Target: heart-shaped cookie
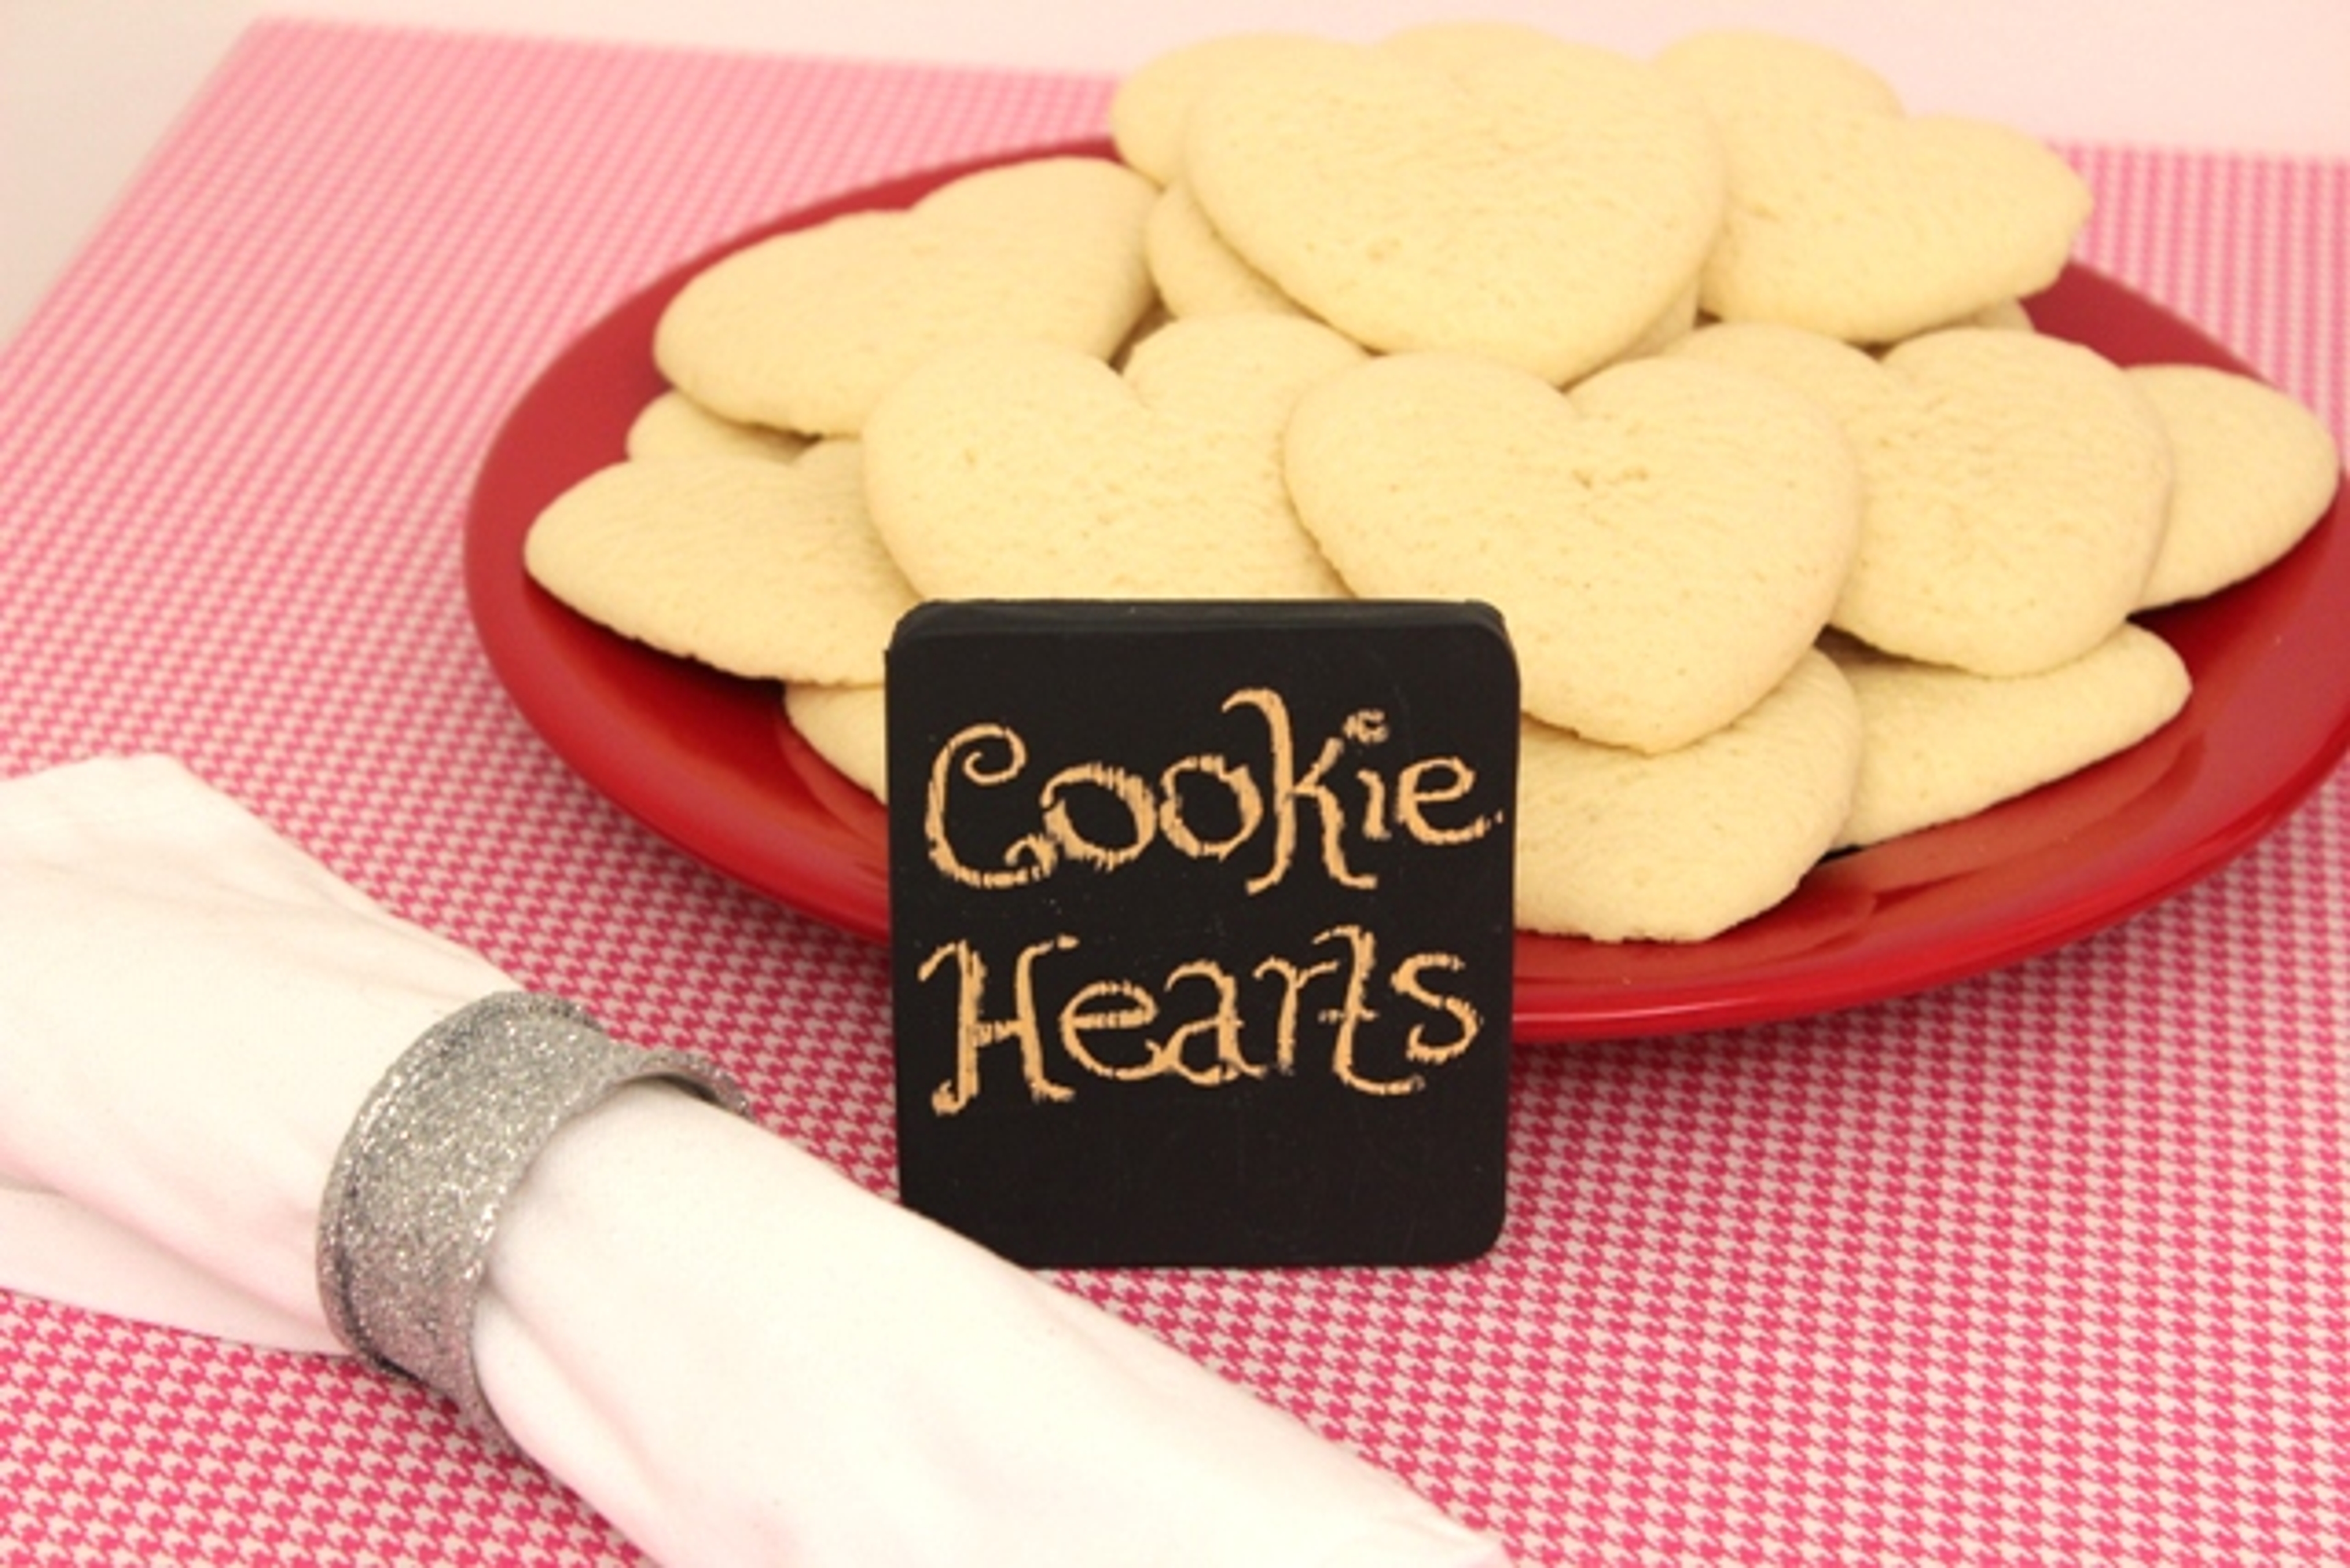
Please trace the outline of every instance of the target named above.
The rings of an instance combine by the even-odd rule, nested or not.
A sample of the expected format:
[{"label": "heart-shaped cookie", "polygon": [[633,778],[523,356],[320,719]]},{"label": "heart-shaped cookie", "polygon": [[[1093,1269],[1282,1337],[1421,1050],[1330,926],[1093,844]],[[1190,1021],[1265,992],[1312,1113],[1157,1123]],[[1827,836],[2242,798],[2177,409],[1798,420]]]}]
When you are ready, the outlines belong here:
[{"label": "heart-shaped cookie", "polygon": [[818,755],[854,784],[887,803],[887,693],[883,685],[827,685],[794,682],[785,688],[783,704],[793,729]]},{"label": "heart-shaped cookie", "polygon": [[872,529],[863,500],[863,460],[857,442],[819,442],[791,462],[729,455],[631,460],[597,471],[558,496],[534,522],[524,542],[525,568],[541,586],[588,618],[656,648],[750,678],[829,682],[879,682],[895,621],[916,603],[914,595]]},{"label": "heart-shaped cookie", "polygon": [[1364,358],[1360,348],[1335,332],[1300,317],[1247,313],[1173,322],[1138,342],[1121,373],[1082,353],[1037,342],[1007,340],[947,352],[910,375],[877,407],[866,431],[868,492],[877,527],[910,578],[929,597],[1326,597],[1344,589],[1293,514],[1283,482],[1281,436],[1292,405],[1305,388]]},{"label": "heart-shaped cookie", "polygon": [[2031,137],[2004,126],[1952,117],[1907,117],[1892,89],[1861,66],[1826,48],[1776,35],[1716,31],[1682,39],[1657,57],[1659,67],[1697,90],[1715,114],[1728,157],[1730,198],[1720,240],[1704,267],[1702,308],[1716,318],[1796,324],[1854,342],[1887,343],[1958,321],[1996,302],[2037,291],[2056,277],[2091,207],[2087,185],[2055,154]]},{"label": "heart-shaped cookie", "polygon": [[1202,84],[1189,109],[1182,171],[1217,233],[1252,265],[1318,317],[1377,350],[1460,349],[1485,353],[1560,384],[1607,361],[1651,327],[1695,280],[1720,223],[1725,175],[1713,125],[1696,98],[1650,66],[1606,50],[1546,38],[1523,29],[1518,48],[1289,45],[1270,58],[1241,61]]},{"label": "heart-shaped cookie", "polygon": [[1225,244],[1183,182],[1169,184],[1154,205],[1146,227],[1146,254],[1161,304],[1170,316],[1180,317],[1244,311],[1303,314],[1301,307]]},{"label": "heart-shaped cookie", "polygon": [[2191,676],[2176,652],[2155,633],[2126,623],[2082,657],[2047,671],[2019,677],[1991,677],[1893,658],[1837,637],[1822,643],[1851,686],[1862,718],[1863,758],[1853,809],[1837,841],[1841,846],[1864,846],[1979,812],[2137,744],[2176,715],[2190,694]]},{"label": "heart-shaped cookie", "polygon": [[2199,597],[2241,581],[2274,563],[2295,545],[2324,514],[2341,482],[2341,453],[2331,433],[2314,412],[2284,393],[2248,376],[2203,365],[2166,364],[2134,366],[2127,373],[2152,404],[2168,435],[2173,457],[2174,482],[2161,548],[2141,599],[2143,608]]},{"label": "heart-shaped cookie", "polygon": [[860,212],[754,244],[698,273],[668,306],[655,331],[655,359],[667,379],[712,412],[740,421],[821,435],[856,435],[876,400],[916,364],[950,345],[992,336],[1028,336],[1105,356],[1114,351],[1153,300],[1141,234],[1157,187],[1134,171],[1101,159],[1069,157],[1020,161],[951,182],[905,212]]},{"label": "heart-shaped cookie", "polygon": [[[1250,311],[1303,315],[1305,310],[1222,241],[1185,183],[1180,181],[1167,187],[1153,208],[1146,230],[1147,255],[1164,310],[1173,317]],[[1656,321],[1622,348],[1618,357],[1627,358],[1657,353],[1695,327],[1698,314],[1698,289],[1694,281]]]},{"label": "heart-shaped cookie", "polygon": [[1783,900],[1832,844],[1851,806],[1861,758],[1861,724],[1852,691],[1825,656],[1809,650],[1760,702],[1720,731],[1669,753],[1650,755],[1594,743],[1532,722],[1522,733],[1518,794],[1516,916],[1522,929],[1605,940],[1701,941]]},{"label": "heart-shaped cookie", "polygon": [[2070,662],[2103,641],[2137,605],[2163,535],[2172,473],[2168,444],[2155,410],[2126,373],[2092,350],[2049,337],[2002,328],[1954,328],[1909,339],[1878,359],[1836,339],[1794,327],[1736,323],[1707,327],[1673,345],[1669,354],[1776,375],[1835,411],[1852,442],[1867,494],[1859,550],[1836,606],[1833,623],[1880,649],[1990,675],[2024,675]]},{"label": "heart-shaped cookie", "polygon": [[672,388],[650,400],[629,425],[625,437],[626,456],[635,460],[682,456],[730,455],[788,462],[806,452],[812,438],[788,431],[733,421],[711,412]]},{"label": "heart-shaped cookie", "polygon": [[1835,601],[1856,540],[1860,501],[1857,474],[1838,425],[1816,402],[1765,378],[1733,369],[1672,359],[1627,360],[1561,393],[1533,375],[1475,356],[1430,353],[1381,358],[1323,382],[1302,398],[1288,431],[1288,477],[1299,514],[1348,584],[1361,596],[1482,599],[1502,610],[1521,661],[1523,706],[1533,715],[1591,740],[1656,753],[1681,746],[1728,723],[1773,688],[1811,646]]},{"label": "heart-shaped cookie", "polygon": [[1107,116],[1113,144],[1121,160],[1162,186],[1172,184],[1181,176],[1184,141],[1191,106],[1206,84],[1217,76],[1245,64],[1278,57],[1281,51],[1294,47],[1318,48],[1323,40],[1309,36],[1277,32],[1253,32],[1212,36],[1156,55],[1122,78],[1112,98]]}]

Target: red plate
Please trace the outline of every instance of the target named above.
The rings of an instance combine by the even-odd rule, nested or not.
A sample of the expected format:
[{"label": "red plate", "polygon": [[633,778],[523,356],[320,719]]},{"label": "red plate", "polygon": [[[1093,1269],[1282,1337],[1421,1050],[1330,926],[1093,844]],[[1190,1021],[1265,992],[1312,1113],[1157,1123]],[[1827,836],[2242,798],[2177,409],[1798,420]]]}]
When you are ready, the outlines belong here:
[{"label": "red plate", "polygon": [[[2193,670],[2194,694],[2178,720],[2134,750],[1991,811],[1822,864],[1785,903],[1723,936],[1695,945],[1609,945],[1522,934],[1517,947],[1515,1036],[1522,1044],[1664,1033],[1794,1017],[1918,991],[2024,959],[2113,925],[2218,868],[2268,832],[2332,771],[2350,736],[2350,491],[2307,539],[2279,566],[2224,595],[2147,618]],[[480,471],[467,525],[465,573],[472,614],[495,673],[546,742],[594,787],[691,856],[788,905],[869,939],[887,936],[883,809],[818,759],[783,719],[778,687],[725,677],[615,636],[571,613],[527,579],[520,557],[528,524],[560,490],[621,455],[629,421],[663,386],[650,357],[651,332],[663,304],[715,254],[691,260],[621,305],[567,348],[513,409]],[[2031,306],[2040,329],[2091,346],[2118,362],[2178,361],[2246,368],[2201,332],[2110,279],[2076,266]],[[977,162],[899,178],[793,213],[721,249],[854,211],[901,208]]]}]

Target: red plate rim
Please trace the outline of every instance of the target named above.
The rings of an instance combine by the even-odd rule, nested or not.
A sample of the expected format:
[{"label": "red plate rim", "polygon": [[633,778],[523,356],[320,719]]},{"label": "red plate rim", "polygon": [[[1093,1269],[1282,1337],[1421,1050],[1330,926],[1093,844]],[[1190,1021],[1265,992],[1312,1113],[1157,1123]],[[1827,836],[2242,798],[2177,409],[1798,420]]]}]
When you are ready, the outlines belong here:
[{"label": "red plate rim", "polygon": [[[1789,900],[1709,943],[1610,945],[1521,933],[1516,952],[1514,1037],[1521,1045],[1674,1033],[1808,1015],[1927,990],[2031,958],[2111,927],[2220,868],[2273,830],[2350,751],[2350,683],[2310,680],[2309,671],[2350,668],[2350,490],[2290,556],[2256,578],[2209,599],[2140,618],[2180,651],[2197,683],[2185,711],[2164,730],[2130,751],[1978,815],[1823,863]],[[1098,139],[980,157],[895,177],[791,212],[683,262],[633,294],[570,342],[515,402],[484,457],[468,508],[463,563],[470,613],[491,666],[528,723],[590,786],[695,859],[808,915],[871,940],[887,939],[886,837],[882,807],[818,759],[785,721],[775,686],[734,679],[653,651],[579,618],[527,579],[520,552],[530,520],[564,488],[621,454],[628,421],[664,386],[650,359],[651,329],[669,296],[718,255],[764,237],[855,212],[901,208],[962,174],[1027,157],[1111,154]],[[2041,330],[2085,343],[2119,363],[2187,362],[2251,373],[2237,356],[2189,323],[2097,271],[2076,264],[2029,306]]]}]

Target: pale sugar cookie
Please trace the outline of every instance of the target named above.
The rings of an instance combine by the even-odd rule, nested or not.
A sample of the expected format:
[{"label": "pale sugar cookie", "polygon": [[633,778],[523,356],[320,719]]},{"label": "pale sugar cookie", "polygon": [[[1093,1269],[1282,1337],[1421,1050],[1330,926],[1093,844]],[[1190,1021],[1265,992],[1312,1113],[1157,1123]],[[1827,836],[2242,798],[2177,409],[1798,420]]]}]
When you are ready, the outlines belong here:
[{"label": "pale sugar cookie", "polygon": [[1247,262],[1312,314],[1378,351],[1442,348],[1480,352],[1562,383],[1617,357],[1659,321],[1696,279],[1721,219],[1722,157],[1711,121],[1694,96],[1644,61],[1515,28],[1515,47],[1286,47],[1276,58],[1241,62],[1206,80],[1190,107],[1182,159],[1184,176],[1217,233]]},{"label": "pale sugar cookie", "polygon": [[1269,31],[1219,35],[1166,51],[1146,61],[1119,80],[1107,115],[1114,149],[1125,162],[1162,186],[1173,183],[1181,177],[1184,142],[1191,106],[1203,86],[1220,73],[1247,63],[1278,57],[1283,49],[1320,47],[1323,40],[1301,35]]},{"label": "pale sugar cookie", "polygon": [[1703,308],[1715,318],[1792,323],[1856,342],[1894,342],[2043,287],[2057,276],[2091,208],[2088,187],[2058,155],[2021,131],[1977,119],[1908,116],[1890,87],[1862,65],[1823,47],[1764,33],[1705,32],[1675,43],[1658,57],[1659,67],[1698,91],[1714,112],[1728,156],[1730,201],[1720,240],[1705,265]]},{"label": "pale sugar cookie", "polygon": [[823,685],[795,682],[785,687],[784,704],[789,722],[816,753],[851,781],[886,804],[887,793],[886,741],[886,692],[883,685]]},{"label": "pale sugar cookie", "polygon": [[1752,709],[1728,726],[1682,749],[1652,756],[1602,745],[1530,722],[1521,738],[1515,921],[1523,929],[1602,940],[1703,941],[1783,901],[1832,844],[1849,813],[1861,758],[1861,724],[1851,691],[1827,658],[1811,651]]},{"label": "pale sugar cookie", "polygon": [[1697,328],[1700,318],[1698,290],[1694,285],[1669,306],[1654,322],[1623,349],[1620,358],[1637,358],[1665,352],[1671,345]]},{"label": "pale sugar cookie", "polygon": [[927,597],[1330,597],[1344,593],[1340,582],[1296,519],[1284,483],[1280,441],[1292,407],[1305,389],[1364,358],[1361,349],[1329,329],[1298,317],[1246,313],[1174,321],[1134,345],[1123,374],[1073,350],[1021,340],[983,344],[941,356],[907,379],[878,409],[867,431],[868,483],[875,524],[909,577]]},{"label": "pale sugar cookie", "polygon": [[1363,597],[1480,599],[1502,610],[1520,660],[1523,707],[1535,717],[1593,740],[1645,751],[1670,751],[1731,722],[1774,687],[1811,647],[1839,592],[1858,536],[1858,474],[1836,421],[1813,400],[1748,370],[1669,358],[1627,360],[1562,393],[1527,372],[1469,355],[1429,353],[1379,358],[1320,384],[1300,401],[1287,437],[1288,480],[1301,517],[1353,589]]},{"label": "pale sugar cookie", "polygon": [[2300,541],[2326,512],[2341,482],[2341,456],[2331,434],[2313,412],[2283,392],[2236,372],[2191,364],[2134,367],[2127,374],[2154,406],[2168,439],[2176,473],[2162,545],[2140,602],[2147,608],[2199,597],[2241,581],[2273,563]]},{"label": "pale sugar cookie", "polygon": [[655,359],[669,380],[712,411],[739,421],[826,435],[856,435],[875,401],[910,369],[945,347],[983,337],[1025,335],[1105,357],[1119,346],[1154,298],[1143,251],[1143,226],[1157,189],[1143,176],[1107,160],[1070,157],[1023,161],[972,174],[937,190],[906,212],[861,212],[754,244],[721,260],[688,282],[663,313],[656,328]]},{"label": "pale sugar cookie", "polygon": [[1736,323],[1705,327],[1672,346],[1671,357],[1730,364],[1779,377],[1835,410],[1859,461],[1866,499],[1858,552],[1838,597],[1833,624],[1887,651],[1992,675],[2023,674],[2069,662],[2104,640],[2137,605],[2161,541],[2171,481],[2170,449],[2151,404],[2125,372],[2091,350],[2036,333],[1959,327],[1907,340],[1878,359],[1830,337],[1793,327]]},{"label": "pale sugar cookie", "polygon": [[1527,24],[1489,19],[1467,19],[1426,23],[1402,28],[1378,39],[1375,46],[1381,53],[1444,72],[1472,70],[1499,57],[1547,48],[1561,41],[1558,36]]},{"label": "pale sugar cookie", "polygon": [[598,471],[564,493],[534,522],[525,539],[525,566],[534,579],[580,614],[653,647],[745,677],[832,682],[879,682],[887,642],[915,596],[873,532],[865,508],[861,453],[856,441],[828,441],[788,463],[727,456],[629,461]]},{"label": "pale sugar cookie", "polygon": [[2029,332],[2037,329],[2027,305],[2020,299],[2004,299],[1983,306],[1953,325]]},{"label": "pale sugar cookie", "polygon": [[1895,659],[1839,638],[1823,643],[1853,688],[1861,717],[1864,753],[1852,812],[1837,838],[1842,846],[1865,846],[1975,813],[2077,771],[2140,742],[2175,716],[2189,695],[2190,677],[2182,660],[2159,637],[2135,625],[2125,625],[2089,652],[2052,670],[2019,677],[1988,677]]},{"label": "pale sugar cookie", "polygon": [[1303,315],[1299,306],[1222,241],[1186,185],[1180,182],[1167,187],[1151,212],[1146,229],[1146,255],[1161,302],[1170,315],[1177,317],[1250,311]]},{"label": "pale sugar cookie", "polygon": [[632,459],[705,455],[732,455],[785,461],[798,457],[811,443],[811,438],[800,434],[740,423],[712,413],[681,393],[671,389],[647,404],[631,423],[625,438],[625,452]]}]

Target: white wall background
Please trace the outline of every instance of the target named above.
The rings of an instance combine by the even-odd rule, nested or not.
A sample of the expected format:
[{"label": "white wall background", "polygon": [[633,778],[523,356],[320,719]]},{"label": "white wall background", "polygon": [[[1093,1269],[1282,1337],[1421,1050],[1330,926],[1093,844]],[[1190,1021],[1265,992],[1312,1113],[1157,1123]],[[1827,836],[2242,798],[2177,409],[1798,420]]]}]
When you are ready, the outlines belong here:
[{"label": "white wall background", "polygon": [[1274,28],[1368,38],[1407,25],[1456,16],[1531,21],[1571,36],[1642,53],[1701,26],[1752,26],[1793,32],[1848,49],[1889,78],[1913,109],[1994,117],[2049,138],[2122,140],[2350,158],[2350,0],[0,0],[0,335],[19,322],[243,27],[265,14],[620,39],[660,44],[1117,72],[1177,43],[1219,32]]}]

